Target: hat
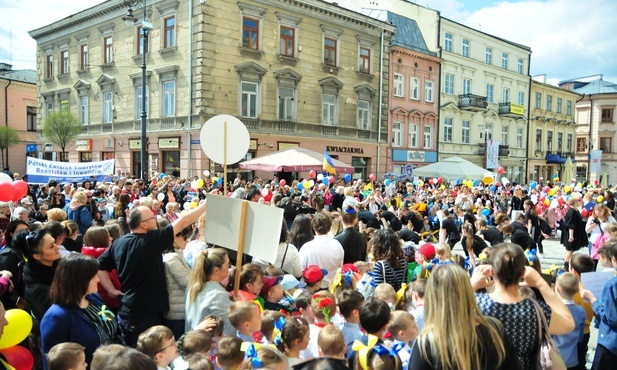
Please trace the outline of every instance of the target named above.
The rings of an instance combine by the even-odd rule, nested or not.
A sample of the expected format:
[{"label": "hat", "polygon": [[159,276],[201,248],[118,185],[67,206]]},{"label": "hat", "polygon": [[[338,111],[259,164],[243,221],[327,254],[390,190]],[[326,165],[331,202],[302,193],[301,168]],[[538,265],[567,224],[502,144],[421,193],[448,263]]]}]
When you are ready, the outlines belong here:
[{"label": "hat", "polygon": [[273,276],[275,277],[268,276],[264,276],[263,279],[263,286],[260,292],[261,297],[262,296],[267,296],[267,295],[271,288],[281,283],[283,279],[283,276]]},{"label": "hat", "polygon": [[288,274],[284,275],[282,280],[281,283],[282,286],[285,291],[292,289],[296,287],[303,288],[307,285],[306,284],[301,282],[292,275],[291,274]]},{"label": "hat", "polygon": [[26,208],[22,207],[16,207],[13,211],[13,217],[17,219],[19,218],[20,214],[26,212],[24,213],[29,213],[29,212]]},{"label": "hat", "polygon": [[98,198],[97,201],[97,203],[107,202],[107,199],[103,198]]},{"label": "hat", "polygon": [[355,273],[359,273],[359,271],[357,267],[353,264],[349,263],[348,264],[344,264],[342,267],[342,272],[345,273],[350,271]]},{"label": "hat", "polygon": [[420,254],[421,254],[426,258],[431,260],[435,257],[436,253],[435,249],[433,245],[429,243],[425,243],[421,245],[420,246],[418,250]]},{"label": "hat", "polygon": [[21,199],[20,203],[23,204],[32,205],[32,203],[29,197],[23,197],[25,198]]},{"label": "hat", "polygon": [[320,269],[317,265],[309,265],[304,269],[303,274],[304,281],[309,284],[315,283],[320,280],[329,273],[328,272],[328,271],[324,269]]}]

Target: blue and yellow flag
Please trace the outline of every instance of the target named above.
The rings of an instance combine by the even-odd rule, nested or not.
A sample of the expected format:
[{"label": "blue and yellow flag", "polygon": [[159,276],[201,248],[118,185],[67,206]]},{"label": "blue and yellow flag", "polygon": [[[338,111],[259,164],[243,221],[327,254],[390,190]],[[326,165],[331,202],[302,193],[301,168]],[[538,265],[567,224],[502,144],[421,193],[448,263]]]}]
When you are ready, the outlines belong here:
[{"label": "blue and yellow flag", "polygon": [[332,173],[337,174],[334,164],[333,160],[329,155],[327,152],[327,149],[324,149],[323,169],[329,173]]}]

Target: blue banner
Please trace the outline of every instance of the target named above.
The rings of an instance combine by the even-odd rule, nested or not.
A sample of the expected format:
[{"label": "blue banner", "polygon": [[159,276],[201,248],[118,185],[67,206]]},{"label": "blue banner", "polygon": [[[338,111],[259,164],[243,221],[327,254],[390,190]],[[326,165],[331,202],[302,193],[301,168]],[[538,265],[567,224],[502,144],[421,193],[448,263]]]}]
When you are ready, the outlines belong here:
[{"label": "blue banner", "polygon": [[27,158],[26,172],[27,176],[27,182],[31,184],[47,184],[50,180],[54,180],[60,183],[66,183],[81,182],[87,180],[91,181],[95,178],[99,182],[112,175],[114,171],[115,160],[110,160],[95,162],[63,162],[51,161],[34,158]]}]

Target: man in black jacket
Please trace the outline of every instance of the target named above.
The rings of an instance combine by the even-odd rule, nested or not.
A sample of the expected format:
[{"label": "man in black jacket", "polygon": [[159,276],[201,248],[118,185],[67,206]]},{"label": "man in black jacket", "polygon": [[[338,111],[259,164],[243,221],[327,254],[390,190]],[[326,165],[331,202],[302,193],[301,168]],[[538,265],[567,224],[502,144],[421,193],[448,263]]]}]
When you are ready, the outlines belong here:
[{"label": "man in black jacket", "polygon": [[359,261],[365,261],[367,253],[367,248],[365,239],[361,233],[354,228],[357,222],[357,210],[353,207],[348,208],[344,203],[344,208],[340,219],[344,226],[344,230],[334,237],[342,245],[344,252],[344,257],[343,264],[353,263]]}]

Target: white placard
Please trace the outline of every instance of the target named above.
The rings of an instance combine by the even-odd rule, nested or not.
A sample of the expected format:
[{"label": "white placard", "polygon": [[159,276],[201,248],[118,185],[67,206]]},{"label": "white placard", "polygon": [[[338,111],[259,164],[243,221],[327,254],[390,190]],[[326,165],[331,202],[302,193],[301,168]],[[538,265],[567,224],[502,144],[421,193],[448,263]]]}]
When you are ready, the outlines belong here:
[{"label": "white placard", "polygon": [[584,289],[590,290],[598,300],[602,297],[602,293],[604,286],[608,280],[615,276],[613,271],[609,272],[597,271],[598,272],[581,273],[581,281]]},{"label": "white placard", "polygon": [[240,231],[242,203],[248,202],[244,242],[244,253],[256,258],[272,263],[276,260],[283,218],[283,209],[264,205],[239,199],[213,195],[207,195],[207,215],[204,235],[206,242],[228,248],[232,250],[237,250]]},{"label": "white placard", "polygon": [[[248,151],[250,143],[250,135],[245,125],[237,118],[230,115],[218,115],[206,121],[202,127],[200,134],[200,144],[205,154],[213,161],[220,164],[233,164],[243,159]],[[225,126],[226,128],[226,136],[225,133]],[[225,151],[227,154],[225,158]]]}]

